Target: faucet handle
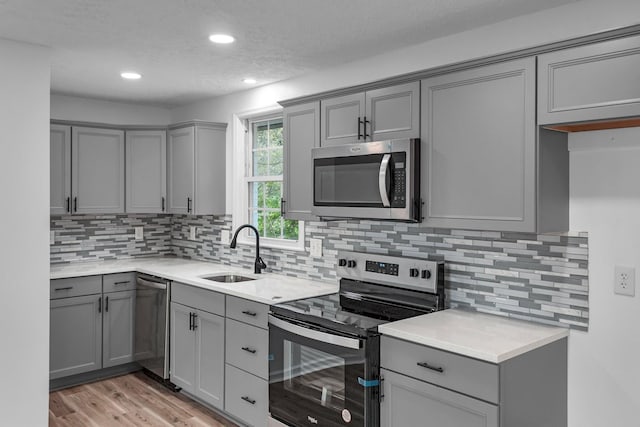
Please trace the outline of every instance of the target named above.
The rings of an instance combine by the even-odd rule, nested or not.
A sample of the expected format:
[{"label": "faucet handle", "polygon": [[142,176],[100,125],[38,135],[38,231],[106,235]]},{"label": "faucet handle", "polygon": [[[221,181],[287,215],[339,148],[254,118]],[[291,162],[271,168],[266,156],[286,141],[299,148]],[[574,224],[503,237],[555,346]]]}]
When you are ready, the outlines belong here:
[{"label": "faucet handle", "polygon": [[261,257],[258,257],[255,262],[256,272],[260,273],[260,270],[265,269],[268,267]]}]

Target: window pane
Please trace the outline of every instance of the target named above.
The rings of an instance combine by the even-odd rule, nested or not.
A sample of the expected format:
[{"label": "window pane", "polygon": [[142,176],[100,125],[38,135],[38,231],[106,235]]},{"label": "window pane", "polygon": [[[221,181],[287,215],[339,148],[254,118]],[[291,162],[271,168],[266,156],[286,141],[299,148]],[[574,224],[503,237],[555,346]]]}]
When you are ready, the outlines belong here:
[{"label": "window pane", "polygon": [[270,181],[265,183],[265,191],[266,195],[265,200],[266,204],[264,205],[268,208],[279,209],[280,207],[281,191],[282,183],[278,181]]},{"label": "window pane", "polygon": [[269,150],[257,150],[253,152],[253,176],[265,176],[269,174]]},{"label": "window pane", "polygon": [[279,212],[266,212],[265,237],[274,238],[282,238],[282,220]]},{"label": "window pane", "polygon": [[280,148],[270,149],[269,172],[270,176],[278,176],[283,175],[283,150],[281,146]]},{"label": "window pane", "polygon": [[284,225],[283,238],[291,240],[298,240],[299,228],[298,221],[285,219],[284,221]]},{"label": "window pane", "polygon": [[254,209],[259,208],[265,208],[265,185],[268,183],[262,182],[253,182],[249,184],[249,195],[250,193],[249,202],[249,207]]},{"label": "window pane", "polygon": [[269,132],[267,122],[259,122],[254,124],[253,131],[253,148],[265,148],[268,146]]},{"label": "window pane", "polygon": [[278,127],[275,127],[278,125],[271,125],[269,137],[270,141],[269,145],[272,147],[282,147],[283,145],[283,130],[282,123],[280,122]]}]

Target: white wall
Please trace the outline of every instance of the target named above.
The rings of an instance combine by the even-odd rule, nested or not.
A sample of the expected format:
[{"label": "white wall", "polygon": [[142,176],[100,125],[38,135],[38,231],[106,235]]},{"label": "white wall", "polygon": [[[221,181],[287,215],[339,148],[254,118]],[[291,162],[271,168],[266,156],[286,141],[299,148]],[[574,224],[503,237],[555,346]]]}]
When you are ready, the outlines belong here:
[{"label": "white wall", "polygon": [[[383,54],[289,80],[221,97],[209,99],[173,109],[171,121],[176,122],[196,119],[228,123],[227,134],[227,164],[232,166],[233,115],[276,105],[277,101],[370,82],[394,76],[483,57],[531,47],[640,23],[640,0],[584,0],[578,2],[520,17]],[[232,170],[227,168],[227,213],[233,204]]]},{"label": "white wall", "polygon": [[49,301],[49,120],[50,62],[48,49],[0,39],[0,126],[1,131],[0,180],[1,195],[0,224],[0,278],[0,362],[3,386],[0,390],[0,408],[1,424],[9,426],[46,426],[48,417]]},{"label": "white wall", "polygon": [[124,125],[170,125],[171,111],[166,108],[85,98],[72,96],[58,95],[51,95],[51,119],[79,121]]},{"label": "white wall", "polygon": [[[571,427],[627,426],[640,426],[638,411],[640,405],[640,128],[570,134],[570,221],[572,229],[588,231],[589,235],[589,302],[590,316],[588,333],[572,332],[569,341],[569,411]],[[616,295],[613,291],[614,265],[634,267],[636,272],[637,293],[635,297]]]}]

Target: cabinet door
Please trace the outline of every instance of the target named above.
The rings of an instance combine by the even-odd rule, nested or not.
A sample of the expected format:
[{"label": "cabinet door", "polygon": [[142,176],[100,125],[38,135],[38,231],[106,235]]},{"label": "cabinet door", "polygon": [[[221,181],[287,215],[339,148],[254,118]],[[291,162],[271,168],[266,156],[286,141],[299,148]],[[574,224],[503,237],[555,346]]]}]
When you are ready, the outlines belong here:
[{"label": "cabinet door", "polygon": [[422,189],[426,215],[425,225],[432,227],[519,231],[535,231],[535,177],[536,155],[535,100],[535,58],[519,60],[426,79],[422,83],[423,120],[422,129]]},{"label": "cabinet door", "polygon": [[135,290],[126,291],[107,293],[103,295],[104,303],[103,328],[103,368],[114,366],[134,361],[134,328]]},{"label": "cabinet door", "polygon": [[127,213],[161,213],[166,211],[166,131],[126,131],[126,209]]},{"label": "cabinet door", "polygon": [[73,213],[123,213],[125,199],[124,166],[125,148],[123,131],[107,129],[72,127],[72,179]]},{"label": "cabinet door", "polygon": [[187,127],[169,131],[168,136],[168,197],[167,212],[181,214],[191,213],[193,208],[194,186],[194,158],[195,140],[193,127]]},{"label": "cabinet door", "polygon": [[84,296],[50,300],[50,379],[54,379],[99,369],[101,368],[102,328],[101,295]]},{"label": "cabinet door", "polygon": [[322,112],[320,117],[321,121],[321,146],[327,146],[351,143],[364,142],[364,134],[363,123],[365,112],[365,93],[359,93],[329,99],[321,101]]},{"label": "cabinet door", "polygon": [[196,357],[195,361],[196,371],[196,386],[195,395],[216,408],[222,409],[224,402],[224,373],[225,323],[224,317],[201,311],[198,311],[196,321]]},{"label": "cabinet door", "polygon": [[420,138],[420,81],[366,92],[366,118],[368,122],[365,128],[365,136],[368,141],[374,141],[405,138]]},{"label": "cabinet door", "polygon": [[61,214],[70,213],[71,207],[71,131],[70,126],[55,125],[51,125],[50,132],[50,214]]},{"label": "cabinet door", "polygon": [[194,393],[195,389],[196,368],[195,363],[196,348],[195,343],[196,332],[191,327],[191,316],[196,310],[190,308],[176,303],[171,303],[170,336],[170,380],[176,385],[181,387],[190,393]]},{"label": "cabinet door", "polygon": [[310,213],[313,201],[313,167],[311,150],[319,146],[320,112],[320,101],[285,108],[283,113],[284,125],[284,157],[283,200],[284,218],[295,220],[312,220],[317,218]]},{"label": "cabinet door", "polygon": [[195,179],[193,212],[198,215],[222,215],[226,213],[225,199],[226,195],[226,129],[214,129],[198,126],[195,130]]},{"label": "cabinet door", "polygon": [[640,67],[640,35],[545,54],[538,56],[538,123],[543,124],[609,119],[640,115],[640,82],[637,71]]},{"label": "cabinet door", "polygon": [[382,369],[381,373],[383,380],[383,396],[380,409],[381,427],[429,426],[446,427],[498,427],[498,407],[476,399],[457,393],[393,372]]}]

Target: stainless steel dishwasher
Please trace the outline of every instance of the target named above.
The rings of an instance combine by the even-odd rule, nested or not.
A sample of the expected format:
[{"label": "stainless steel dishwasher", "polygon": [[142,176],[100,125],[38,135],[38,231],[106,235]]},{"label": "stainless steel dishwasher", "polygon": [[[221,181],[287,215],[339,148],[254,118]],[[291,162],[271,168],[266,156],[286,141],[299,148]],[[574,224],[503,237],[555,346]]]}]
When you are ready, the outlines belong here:
[{"label": "stainless steel dishwasher", "polygon": [[135,334],[134,347],[134,358],[141,366],[164,380],[168,380],[169,376],[169,301],[170,285],[169,281],[149,275],[138,274],[136,280]]}]

